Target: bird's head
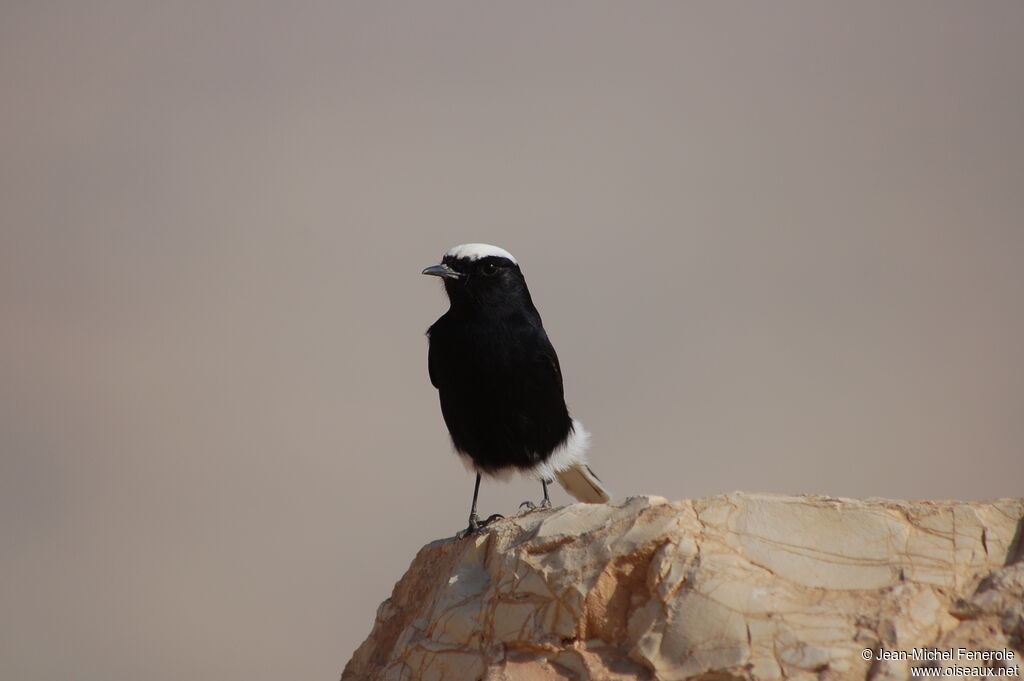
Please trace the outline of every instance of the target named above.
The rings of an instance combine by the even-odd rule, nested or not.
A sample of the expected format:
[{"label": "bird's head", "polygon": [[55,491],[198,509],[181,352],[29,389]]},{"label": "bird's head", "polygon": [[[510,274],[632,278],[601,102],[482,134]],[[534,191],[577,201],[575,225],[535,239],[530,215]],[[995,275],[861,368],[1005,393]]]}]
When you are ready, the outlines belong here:
[{"label": "bird's head", "polygon": [[441,277],[450,300],[454,306],[506,307],[526,301],[532,307],[525,281],[517,261],[508,251],[496,246],[478,243],[457,245],[449,250],[443,256],[440,264],[425,268],[421,274]]}]

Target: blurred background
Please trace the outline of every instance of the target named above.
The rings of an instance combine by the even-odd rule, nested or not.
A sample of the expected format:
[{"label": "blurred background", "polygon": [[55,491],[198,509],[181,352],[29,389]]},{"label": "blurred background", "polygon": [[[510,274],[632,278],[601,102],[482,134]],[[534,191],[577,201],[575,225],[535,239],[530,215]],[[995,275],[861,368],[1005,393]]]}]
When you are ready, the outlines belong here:
[{"label": "blurred background", "polygon": [[[377,608],[421,545],[464,528],[473,480],[452,453],[426,369],[426,328],[447,308],[440,283],[419,273],[454,244],[476,240],[501,245],[518,257],[560,356],[571,410],[595,434],[591,462],[618,498],[645,492],[682,500],[733,491],[977,500],[1024,493],[1024,133],[1024,5],[1019,2],[544,3],[416,2],[7,2],[0,9],[0,320],[0,678],[27,681],[72,677],[83,681],[333,679],[369,631]],[[541,492],[536,482],[484,484],[480,511],[509,513]]]}]

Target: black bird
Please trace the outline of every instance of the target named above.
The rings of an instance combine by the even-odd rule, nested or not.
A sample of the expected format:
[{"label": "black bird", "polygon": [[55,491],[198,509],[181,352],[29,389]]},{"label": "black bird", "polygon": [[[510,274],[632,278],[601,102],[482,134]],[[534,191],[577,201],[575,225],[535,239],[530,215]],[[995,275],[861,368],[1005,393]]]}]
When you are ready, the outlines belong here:
[{"label": "black bird", "polygon": [[443,256],[441,264],[427,267],[422,274],[442,277],[451,308],[429,328],[428,368],[431,382],[439,392],[441,410],[456,452],[477,472],[468,528],[459,536],[469,535],[500,515],[480,521],[475,510],[482,474],[495,475],[518,471],[540,478],[544,494],[542,506],[550,506],[547,487],[556,478],[571,495],[582,502],[607,503],[611,496],[586,464],[585,454],[590,436],[580,423],[570,416],[563,397],[563,382],[557,355],[547,336],[516,259],[501,247],[478,243],[455,246]]}]

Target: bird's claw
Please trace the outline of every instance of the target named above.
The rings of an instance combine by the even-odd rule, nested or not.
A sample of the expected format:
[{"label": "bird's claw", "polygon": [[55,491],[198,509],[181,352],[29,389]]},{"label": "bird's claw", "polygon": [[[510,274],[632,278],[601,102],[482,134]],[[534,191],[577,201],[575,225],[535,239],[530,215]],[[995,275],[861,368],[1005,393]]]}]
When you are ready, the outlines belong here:
[{"label": "bird's claw", "polygon": [[500,514],[494,514],[481,521],[476,514],[470,516],[468,528],[456,533],[455,538],[459,540],[463,539],[479,532],[494,522],[505,517]]},{"label": "bird's claw", "polygon": [[551,508],[552,505],[549,499],[543,499],[539,505],[532,502],[528,500],[521,503],[519,507],[520,509],[525,508],[529,511],[533,511],[538,509],[542,509]]}]

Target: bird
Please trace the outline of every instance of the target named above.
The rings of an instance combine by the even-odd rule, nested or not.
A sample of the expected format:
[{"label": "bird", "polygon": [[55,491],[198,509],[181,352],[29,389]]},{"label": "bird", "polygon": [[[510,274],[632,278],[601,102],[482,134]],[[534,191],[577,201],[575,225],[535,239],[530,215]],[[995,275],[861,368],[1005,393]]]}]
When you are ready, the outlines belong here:
[{"label": "bird", "polygon": [[[563,379],[559,361],[532,299],[518,260],[505,249],[480,242],[454,246],[443,255],[440,263],[423,269],[421,274],[441,277],[450,307],[428,330],[428,377],[438,392],[442,415],[455,450],[476,475],[468,526],[456,536],[460,538],[473,534],[501,516],[494,514],[481,522],[476,510],[482,475],[501,478],[516,471],[540,479],[543,490],[542,507],[551,507],[547,486],[557,479],[570,495],[585,503],[606,503],[611,499],[608,491],[587,464],[586,454],[591,436],[581,422],[571,417],[564,399]],[[530,501],[523,504],[536,509]]]}]

